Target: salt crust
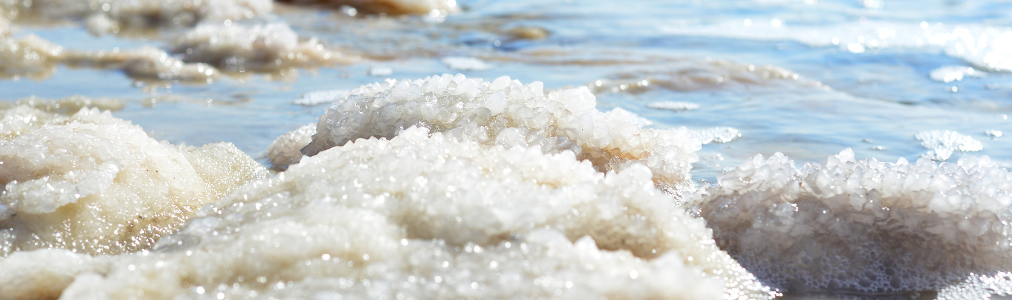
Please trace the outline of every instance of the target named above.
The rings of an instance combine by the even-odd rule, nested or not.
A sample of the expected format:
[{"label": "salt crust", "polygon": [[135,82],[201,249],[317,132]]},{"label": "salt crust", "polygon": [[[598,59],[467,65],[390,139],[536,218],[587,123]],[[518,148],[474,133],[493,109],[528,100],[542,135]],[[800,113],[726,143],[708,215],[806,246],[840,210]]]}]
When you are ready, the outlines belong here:
[{"label": "salt crust", "polygon": [[954,131],[944,130],[932,130],[928,131],[922,131],[915,135],[915,138],[920,141],[922,146],[931,150],[921,155],[921,157],[937,161],[944,161],[949,159],[954,151],[965,152],[973,152],[983,150],[981,142],[969,136]]},{"label": "salt crust", "polygon": [[129,76],[137,78],[150,79],[196,81],[206,81],[217,77],[219,72],[212,66],[201,63],[190,64],[173,57],[161,50],[150,47],[129,50],[95,51],[66,51],[60,46],[49,42],[34,35],[29,35],[24,37],[0,39],[0,77],[27,76],[33,78],[44,78],[54,72],[56,64],[86,65],[105,68],[121,69]]},{"label": "salt crust", "polygon": [[384,13],[385,14],[414,14],[445,15],[458,12],[460,9],[455,0],[281,0],[284,2],[291,2],[297,4],[309,4],[316,3],[335,6],[346,5],[354,7],[363,13],[374,14]]},{"label": "salt crust", "polygon": [[89,258],[64,252],[32,252],[16,254],[0,263],[0,278],[44,278],[56,284],[73,280],[70,285],[5,285],[16,294],[44,293],[57,288],[68,299],[100,294],[115,300],[133,297],[190,299],[239,298],[472,298],[667,299],[768,298],[771,294],[715,245],[701,219],[689,216],[670,196],[653,187],[650,170],[637,164],[618,172],[598,173],[588,161],[579,161],[571,151],[548,155],[536,148],[489,146],[466,137],[460,138],[410,127],[392,139],[361,139],[307,158],[273,178],[256,181],[201,209],[177,234],[162,238],[151,252]]},{"label": "salt crust", "polygon": [[270,23],[263,25],[250,26],[232,25],[201,25],[187,32],[172,42],[172,52],[181,56],[184,61],[209,63],[227,71],[235,72],[256,71],[272,71],[290,68],[319,66],[337,62],[346,63],[352,62],[355,58],[327,49],[315,39],[300,42],[298,35],[285,23]]},{"label": "salt crust", "polygon": [[114,111],[122,110],[125,106],[125,101],[121,99],[109,98],[94,98],[76,95],[74,96],[58,99],[46,99],[33,96],[13,101],[0,101],[0,109],[9,109],[18,106],[27,106],[47,112],[68,115],[74,114],[86,107]]},{"label": "salt crust", "polygon": [[986,157],[966,157],[955,163],[936,163],[922,158],[912,165],[902,158],[896,163],[882,163],[874,159],[855,161],[853,152],[849,149],[827,159],[826,165],[807,164],[799,170],[790,159],[778,153],[766,160],[760,155],[730,171],[718,176],[718,185],[708,187],[696,204],[714,234],[717,244],[765,283],[788,291],[809,292],[891,293],[936,290],[964,279],[972,273],[989,274],[1012,269],[1012,246],[1010,242],[1012,211],[1012,175]]},{"label": "salt crust", "polygon": [[682,92],[746,87],[785,86],[803,86],[820,88],[824,87],[821,83],[800,77],[797,73],[780,67],[767,65],[763,66],[748,65],[722,60],[689,60],[667,63],[663,70],[647,70],[617,74],[614,79],[600,79],[586,85],[595,93],[608,92],[620,92],[639,93],[655,88],[662,88]]},{"label": "salt crust", "polygon": [[390,81],[355,88],[348,97],[334,103],[320,119],[314,141],[301,151],[308,156],[362,138],[395,136],[399,130],[412,126],[420,126],[453,136],[474,139],[489,147],[496,145],[525,148],[536,147],[548,155],[571,150],[581,160],[590,160],[599,172],[618,171],[634,165],[644,165],[651,169],[656,184],[663,189],[672,190],[681,185],[689,184],[691,164],[699,160],[695,153],[702,146],[685,127],[672,130],[643,129],[639,116],[617,108],[605,114],[597,110],[595,97],[585,88],[567,89],[544,94],[541,81],[525,85],[504,76],[490,82],[446,74],[418,80]]},{"label": "salt crust", "polygon": [[31,1],[2,1],[0,5],[17,12],[24,17],[34,17],[52,21],[84,19],[88,29],[94,33],[99,33],[144,30],[155,28],[192,26],[201,22],[250,19],[255,17],[268,15],[273,10],[273,2],[269,0],[108,0],[87,1],[66,0],[35,0]]},{"label": "salt crust", "polygon": [[61,248],[90,254],[116,254],[150,248],[162,236],[172,233],[200,206],[219,197],[252,180],[266,177],[268,173],[264,168],[229,143],[211,144],[200,148],[159,143],[146,135],[141,128],[93,108],[82,109],[72,116],[51,114],[23,105],[4,111],[0,126],[0,183],[6,186],[0,197],[0,258],[17,251],[44,248]]},{"label": "salt crust", "polygon": [[274,140],[268,149],[267,156],[273,166],[277,169],[283,170],[288,166],[299,162],[304,155],[299,151],[311,142],[316,131],[316,124],[308,124],[281,136]]}]

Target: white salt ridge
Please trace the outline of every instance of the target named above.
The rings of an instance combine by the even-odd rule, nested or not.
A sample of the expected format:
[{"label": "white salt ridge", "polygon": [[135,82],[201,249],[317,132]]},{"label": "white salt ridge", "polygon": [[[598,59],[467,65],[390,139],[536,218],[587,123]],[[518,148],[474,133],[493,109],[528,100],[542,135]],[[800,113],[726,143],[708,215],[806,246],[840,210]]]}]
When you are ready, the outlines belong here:
[{"label": "white salt ridge", "polygon": [[335,101],[341,100],[348,96],[350,91],[348,90],[326,90],[322,91],[317,91],[306,93],[300,98],[292,101],[293,105],[312,106],[331,103]]},{"label": "white salt ridge", "polygon": [[273,0],[218,0],[212,1],[190,0],[172,1],[150,0],[103,0],[84,3],[76,0],[34,0],[32,1],[8,1],[0,2],[0,6],[19,11],[26,17],[36,17],[53,21],[85,19],[85,24],[92,33],[99,34],[110,32],[114,33],[143,30],[154,28],[171,28],[194,25],[201,22],[209,22],[236,21],[269,15],[273,8]]},{"label": "white salt ridge", "polygon": [[874,159],[855,161],[853,151],[849,149],[827,159],[826,165],[808,164],[798,170],[790,159],[778,153],[765,160],[760,154],[732,170],[718,176],[718,185],[709,187],[696,201],[696,207],[714,233],[716,243],[766,284],[794,292],[895,293],[935,290],[961,282],[972,273],[985,274],[1012,269],[1012,221],[1012,174],[986,157],[964,157],[956,163],[936,163],[923,158],[912,165],[902,158],[896,163],[882,163]]},{"label": "white salt ridge", "polygon": [[163,51],[150,47],[129,50],[95,51],[68,51],[57,45],[33,35],[16,38],[0,38],[0,60],[5,63],[0,65],[0,77],[13,77],[26,76],[30,78],[43,78],[53,74],[56,64],[83,65],[104,68],[122,69],[128,76],[137,78],[150,79],[194,81],[206,81],[215,78],[219,73],[214,67],[201,63],[189,64],[169,55]]},{"label": "white salt ridge", "polygon": [[646,106],[650,108],[667,110],[676,111],[686,111],[698,109],[700,106],[695,103],[685,102],[666,101],[662,102],[656,102],[648,103]]},{"label": "white salt ridge", "polygon": [[480,59],[471,57],[445,57],[440,60],[444,64],[448,67],[454,70],[467,71],[481,71],[488,70],[493,67]]},{"label": "white salt ridge", "polygon": [[62,248],[84,253],[109,254],[132,252],[148,248],[160,237],[171,233],[200,206],[221,196],[251,180],[266,177],[267,170],[227,142],[198,148],[160,143],[147,136],[141,128],[97,110],[85,108],[70,116],[51,114],[25,106],[4,110],[0,126],[0,185],[5,186],[0,196],[0,258],[17,251],[44,248]]},{"label": "white salt ridge", "polygon": [[428,15],[433,16],[444,17],[448,14],[459,12],[460,8],[457,4],[455,0],[285,0],[285,2],[290,2],[298,4],[304,4],[318,3],[336,6],[341,5],[354,6],[356,9],[354,16],[359,11],[370,14],[377,14],[381,13],[394,15],[407,14]]},{"label": "white salt ridge", "polygon": [[784,24],[777,19],[763,20],[731,21],[712,26],[662,26],[661,31],[677,35],[722,37],[761,40],[793,40],[813,46],[825,47],[829,46],[860,54],[868,49],[895,48],[915,48],[940,49],[950,56],[960,58],[981,69],[992,71],[1012,71],[1012,28],[998,28],[975,25],[951,25],[920,23],[902,23],[875,21],[865,21],[827,26],[795,26]]},{"label": "white salt ridge", "polygon": [[101,110],[108,110],[115,111],[122,110],[125,106],[126,102],[122,99],[108,98],[94,98],[77,95],[59,99],[46,99],[33,96],[13,101],[0,101],[0,109],[9,109],[18,106],[26,106],[41,110],[49,113],[70,114],[75,114],[83,108],[97,108]]},{"label": "white salt ridge", "polygon": [[650,170],[638,163],[618,172],[602,173],[570,152],[546,154],[536,148],[489,146],[465,136],[457,137],[409,127],[392,139],[361,139],[307,158],[275,177],[254,182],[205,207],[176,234],[162,238],[153,250],[130,255],[89,257],[62,251],[22,252],[0,262],[0,282],[50,282],[45,285],[19,284],[0,287],[8,296],[47,292],[71,298],[100,295],[116,298],[139,295],[167,298],[310,298],[314,297],[369,298],[465,298],[672,299],[769,298],[772,294],[714,244],[702,220],[688,215],[670,196],[654,187]]},{"label": "white salt ridge", "polygon": [[270,23],[265,25],[245,26],[235,24],[229,25],[200,25],[172,41],[171,52],[180,56],[183,61],[207,63],[231,72],[260,71],[272,71],[303,67],[315,67],[335,63],[349,63],[356,58],[328,49],[315,38],[301,41],[298,35],[285,23]]},{"label": "white salt ridge", "polygon": [[702,147],[685,127],[672,130],[645,129],[642,117],[617,108],[607,113],[596,110],[596,98],[585,88],[569,89],[544,93],[541,81],[526,85],[504,76],[489,83],[480,79],[468,79],[463,75],[452,76],[447,74],[418,80],[390,81],[358,87],[344,101],[335,102],[320,119],[314,141],[301,152],[309,155],[362,138],[378,137],[393,138],[403,127],[420,126],[449,135],[474,139],[488,146],[496,145],[525,148],[538,147],[542,152],[551,154],[570,151],[582,160],[589,160],[602,172],[621,170],[641,163],[651,169],[657,185],[670,190],[689,185],[691,164],[699,160],[694,152]]},{"label": "white salt ridge", "polygon": [[692,136],[703,144],[716,143],[727,143],[741,136],[740,132],[737,129],[729,127],[716,127],[697,130],[692,130]]},{"label": "white salt ridge", "polygon": [[392,68],[384,66],[375,66],[370,68],[367,72],[369,76],[379,77],[383,77],[392,75],[394,71],[393,70]]},{"label": "white salt ridge", "polygon": [[915,138],[920,141],[922,146],[930,150],[922,155],[922,157],[937,161],[944,161],[949,159],[954,151],[965,152],[973,152],[983,150],[981,142],[969,136],[954,131],[944,130],[933,130],[929,131],[922,131],[915,135]]},{"label": "white salt ridge", "polygon": [[947,83],[955,81],[960,81],[965,77],[976,77],[981,78],[986,77],[985,73],[976,70],[971,67],[961,66],[944,66],[931,71],[929,76],[932,80]]},{"label": "white salt ridge", "polygon": [[268,149],[267,157],[275,168],[283,170],[288,166],[299,162],[304,155],[299,151],[313,141],[313,137],[316,133],[316,124],[307,124],[277,138],[271,144]]}]

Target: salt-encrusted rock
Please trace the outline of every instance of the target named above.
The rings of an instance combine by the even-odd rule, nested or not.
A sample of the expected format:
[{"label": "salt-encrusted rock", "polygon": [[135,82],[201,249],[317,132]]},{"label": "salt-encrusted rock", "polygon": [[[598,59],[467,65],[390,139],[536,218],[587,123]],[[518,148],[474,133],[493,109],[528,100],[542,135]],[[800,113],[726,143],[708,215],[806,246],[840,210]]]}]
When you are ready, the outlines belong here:
[{"label": "salt-encrusted rock", "polygon": [[954,282],[961,281],[971,273],[988,274],[1012,269],[1012,246],[1009,242],[1012,229],[1012,174],[984,157],[966,157],[955,163],[936,163],[922,158],[912,165],[901,158],[896,164],[869,160],[855,161],[853,152],[848,149],[830,158],[825,165],[807,164],[800,170],[795,168],[793,161],[778,153],[766,160],[759,156],[718,177],[719,185],[709,187],[698,203],[701,214],[713,230],[716,243],[767,284],[791,291],[807,291],[873,293],[888,293],[936,290]]},{"label": "salt-encrusted rock", "polygon": [[385,14],[434,14],[443,15],[458,12],[460,9],[455,0],[280,0],[283,2],[290,2],[296,4],[321,4],[334,6],[349,5],[365,13],[374,14],[384,13]]},{"label": "salt-encrusted rock", "polygon": [[115,254],[149,248],[162,236],[173,233],[196,209],[247,182],[267,176],[267,170],[227,142],[199,148],[160,143],[147,136],[141,128],[94,109],[82,109],[71,117],[56,115],[22,106],[4,112],[0,125],[4,139],[0,141],[0,185],[5,185],[0,197],[0,258],[16,251],[44,248],[62,248],[84,253]]},{"label": "salt-encrusted rock", "polygon": [[[572,151],[548,155],[535,148],[489,146],[466,137],[455,137],[411,127],[392,139],[362,139],[312,156],[275,177],[248,184],[215,203],[205,207],[176,234],[162,238],[151,251],[113,257],[96,257],[96,271],[83,270],[63,293],[67,298],[102,294],[114,299],[140,295],[157,298],[267,298],[271,297],[426,298],[718,299],[725,297],[769,297],[769,293],[725,253],[717,249],[701,219],[690,217],[670,196],[654,187],[650,170],[637,164],[618,172],[600,173],[587,161],[578,161]],[[25,277],[47,276],[45,267],[17,269]],[[24,264],[0,264],[0,275],[11,270],[5,266]]]},{"label": "salt-encrusted rock", "polygon": [[524,85],[505,76],[491,82],[446,74],[418,80],[390,81],[357,87],[347,98],[336,101],[320,119],[313,142],[302,151],[309,155],[362,138],[396,136],[401,129],[413,126],[421,126],[456,137],[469,137],[488,147],[495,145],[524,148],[539,147],[542,152],[549,154],[571,151],[581,160],[589,160],[601,172],[622,170],[633,165],[645,165],[652,171],[656,184],[663,189],[673,189],[688,182],[692,163],[698,160],[694,152],[701,148],[700,142],[686,129],[662,130],[642,128],[642,118],[617,108],[605,114],[597,110],[595,97],[586,88],[570,89],[545,93],[541,82]]},{"label": "salt-encrusted rock", "polygon": [[228,71],[241,72],[248,70],[253,71],[269,71],[300,67],[312,67],[335,63],[350,63],[354,58],[326,48],[315,39],[300,41],[298,35],[283,23],[271,23],[264,25],[258,25],[250,27],[238,25],[225,26],[220,24],[198,26],[172,42],[172,52],[181,56],[184,61],[208,63]]},{"label": "salt-encrusted rock", "polygon": [[267,156],[273,166],[278,169],[284,169],[288,166],[299,162],[304,155],[299,151],[311,142],[316,131],[316,124],[308,124],[279,137],[269,146]]}]

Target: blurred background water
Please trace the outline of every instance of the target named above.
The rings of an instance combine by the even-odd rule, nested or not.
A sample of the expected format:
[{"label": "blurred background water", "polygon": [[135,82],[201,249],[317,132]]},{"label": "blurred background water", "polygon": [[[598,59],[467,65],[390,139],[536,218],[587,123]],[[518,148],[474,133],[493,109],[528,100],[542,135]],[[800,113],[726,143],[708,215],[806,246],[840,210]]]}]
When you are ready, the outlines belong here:
[{"label": "blurred background water", "polygon": [[[412,79],[443,73],[459,73],[488,80],[505,75],[523,82],[542,81],[547,89],[586,86],[596,93],[601,111],[617,107],[645,116],[658,128],[685,127],[702,131],[719,127],[733,140],[705,144],[693,172],[695,180],[712,182],[718,173],[758,154],[782,152],[798,162],[819,162],[845,148],[853,148],[858,158],[875,158],[882,161],[915,160],[931,150],[915,137],[918,133],[945,130],[958,132],[953,142],[979,141],[981,150],[962,152],[957,149],[948,160],[954,161],[965,155],[987,155],[1004,165],[1012,165],[1012,149],[1008,116],[1012,111],[1012,28],[1012,1],[759,0],[739,1],[459,1],[462,12],[446,16],[366,16],[347,9],[328,9],[278,4],[272,22],[287,22],[302,37],[318,37],[324,44],[362,55],[367,59],[354,64],[262,74],[231,74],[209,84],[137,81],[116,70],[61,66],[49,77],[37,79],[18,78],[0,81],[0,98],[11,100],[29,96],[56,98],[77,95],[128,99],[126,108],[113,114],[141,126],[159,140],[197,145],[227,140],[266,164],[263,154],[275,137],[316,120],[328,105],[293,105],[302,94],[323,90],[346,90],[387,78]],[[92,50],[166,45],[166,39],[179,32],[168,31],[138,36],[92,35],[80,25],[21,25],[17,36],[34,34],[70,49]]]}]

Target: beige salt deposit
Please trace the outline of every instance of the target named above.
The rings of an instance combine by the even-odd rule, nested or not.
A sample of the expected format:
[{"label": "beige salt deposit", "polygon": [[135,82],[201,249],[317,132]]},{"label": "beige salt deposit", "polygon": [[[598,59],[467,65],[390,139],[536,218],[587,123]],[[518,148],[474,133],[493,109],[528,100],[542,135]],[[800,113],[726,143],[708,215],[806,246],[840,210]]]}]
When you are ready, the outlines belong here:
[{"label": "beige salt deposit", "polygon": [[88,254],[110,254],[127,253],[149,248],[161,237],[173,233],[199,207],[252,180],[267,177],[267,170],[229,143],[210,144],[203,147],[179,146],[157,141],[147,136],[141,128],[93,108],[82,109],[72,116],[52,114],[25,106],[18,106],[4,111],[0,126],[0,184],[5,186],[0,198],[0,258],[18,251],[48,248],[60,248]]},{"label": "beige salt deposit", "polygon": [[423,128],[408,128],[392,139],[360,139],[304,159],[275,177],[254,182],[203,208],[176,234],[162,238],[152,250],[114,256],[90,256],[55,250],[19,252],[0,262],[0,281],[21,283],[1,287],[6,295],[57,295],[72,300],[100,295],[112,299],[145,298],[183,298],[206,299],[235,298],[471,298],[674,299],[768,298],[772,294],[715,245],[701,219],[689,216],[669,195],[655,188],[649,168],[635,163],[622,170],[602,173],[570,151],[547,154],[536,147],[491,146],[468,137],[429,132]]},{"label": "beige salt deposit", "polygon": [[595,93],[606,92],[627,92],[634,93],[643,92],[653,88],[662,88],[681,92],[749,87],[824,87],[821,83],[800,77],[797,73],[780,67],[768,65],[763,66],[749,65],[721,60],[685,60],[669,62],[662,70],[647,70],[632,72],[626,72],[615,75],[613,79],[603,79],[594,81],[586,85]]},{"label": "beige salt deposit", "polygon": [[331,6],[340,6],[345,5],[353,7],[364,13],[373,14],[379,14],[379,13],[396,15],[403,14],[430,14],[443,15],[458,12],[460,9],[455,0],[280,0],[283,2],[289,2],[295,4],[321,4]]},{"label": "beige salt deposit", "polygon": [[101,110],[106,110],[115,111],[122,110],[125,106],[126,102],[122,99],[108,98],[94,98],[77,95],[59,99],[46,99],[33,96],[13,101],[0,101],[0,109],[10,109],[19,106],[26,106],[47,112],[68,115],[75,114],[83,108],[97,108]]},{"label": "beige salt deposit", "polygon": [[315,39],[300,41],[299,36],[285,23],[270,23],[263,25],[250,26],[232,25],[201,25],[187,32],[172,42],[171,52],[180,55],[184,61],[191,62],[207,63],[231,72],[260,71],[272,71],[302,67],[316,67],[336,63],[351,63],[355,58],[329,49]]},{"label": "beige salt deposit", "polygon": [[469,79],[462,75],[451,76],[447,74],[418,80],[394,80],[363,86],[352,91],[349,96],[335,102],[319,120],[313,142],[303,149],[303,154],[314,155],[324,150],[361,138],[396,136],[400,130],[412,126],[420,126],[449,135],[474,139],[487,147],[495,145],[525,148],[536,147],[548,155],[571,150],[581,160],[589,160],[600,172],[617,171],[636,165],[642,165],[651,169],[656,185],[671,192],[689,185],[691,164],[699,160],[694,152],[701,148],[701,142],[686,128],[667,130],[643,128],[643,118],[618,108],[606,113],[596,110],[596,97],[585,88],[569,89],[545,93],[541,81],[526,85],[505,76],[490,82],[479,79]]},{"label": "beige salt deposit", "polygon": [[913,164],[901,159],[896,163],[885,163],[872,159],[857,161],[848,149],[828,159],[825,165],[809,164],[798,170],[792,161],[778,153],[767,159],[759,156],[718,177],[719,184],[708,188],[699,200],[698,211],[713,231],[716,243],[765,283],[792,292],[899,293],[936,290],[967,280],[967,286],[981,288],[975,276],[992,275],[1012,268],[1012,246],[1009,242],[1012,229],[1012,174],[986,157],[965,157],[954,163],[936,163],[924,158]]},{"label": "beige salt deposit", "polygon": [[273,166],[278,169],[285,169],[290,165],[298,163],[302,157],[301,149],[308,145],[312,140],[317,128],[316,124],[308,124],[281,136],[274,140],[268,149],[267,156]]},{"label": "beige salt deposit", "polygon": [[222,21],[226,20],[235,21],[269,15],[273,8],[273,2],[269,0],[111,0],[86,1],[64,0],[35,0],[31,1],[0,1],[0,6],[12,12],[21,19],[39,20],[49,22],[71,20],[85,20],[85,24],[91,32],[98,34],[109,32],[115,33],[155,29],[192,26],[201,22]]}]

